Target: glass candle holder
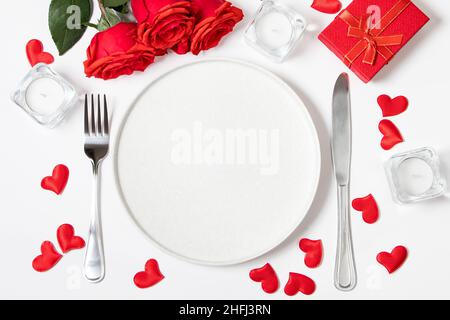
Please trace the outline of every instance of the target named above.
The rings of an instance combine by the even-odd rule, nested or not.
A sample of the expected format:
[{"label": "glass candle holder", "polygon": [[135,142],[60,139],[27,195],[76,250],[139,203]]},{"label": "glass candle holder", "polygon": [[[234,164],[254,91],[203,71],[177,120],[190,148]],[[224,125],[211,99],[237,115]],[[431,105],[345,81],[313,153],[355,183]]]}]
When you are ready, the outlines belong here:
[{"label": "glass candle holder", "polygon": [[248,44],[276,62],[282,62],[292,50],[305,31],[307,23],[303,17],[295,11],[285,6],[274,1],[265,0],[250,23],[245,30],[244,37]]},{"label": "glass candle holder", "polygon": [[398,203],[403,204],[425,200],[437,197],[443,195],[446,189],[446,182],[441,175],[438,155],[432,148],[422,148],[395,155],[388,160],[385,167],[388,180],[394,200]]},{"label": "glass candle holder", "polygon": [[12,94],[12,100],[26,112],[30,116],[39,123],[52,128],[61,122],[68,111],[78,104],[80,100],[73,86],[61,76],[55,72],[46,64],[41,63],[34,66],[20,83],[18,87]]}]

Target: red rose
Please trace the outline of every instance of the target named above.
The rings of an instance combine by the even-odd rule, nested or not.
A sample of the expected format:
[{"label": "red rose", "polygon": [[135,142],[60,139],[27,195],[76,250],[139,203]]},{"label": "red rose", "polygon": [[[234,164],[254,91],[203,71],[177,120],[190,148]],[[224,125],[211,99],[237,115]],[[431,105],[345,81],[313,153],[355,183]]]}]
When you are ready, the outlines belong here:
[{"label": "red rose", "polygon": [[192,2],[195,7],[195,10],[198,10],[197,15],[198,22],[194,29],[191,39],[191,50],[193,54],[198,55],[200,51],[207,50],[216,46],[224,36],[231,32],[236,24],[243,19],[243,13],[241,9],[235,7],[230,3],[224,0],[193,0]]},{"label": "red rose", "polygon": [[145,45],[156,49],[160,54],[164,54],[168,49],[172,49],[179,54],[183,54],[189,51],[189,40],[195,24],[195,20],[190,1],[170,0],[131,0],[133,12],[138,22],[138,39]]},{"label": "red rose", "polygon": [[135,71],[144,71],[150,64],[154,62],[154,51],[137,42],[137,24],[133,23],[126,23],[122,22],[107,30],[97,33],[92,40],[87,52],[87,60],[84,62],[85,72],[88,77],[92,77],[101,78],[106,80],[116,78],[122,75],[127,75],[131,74]]}]

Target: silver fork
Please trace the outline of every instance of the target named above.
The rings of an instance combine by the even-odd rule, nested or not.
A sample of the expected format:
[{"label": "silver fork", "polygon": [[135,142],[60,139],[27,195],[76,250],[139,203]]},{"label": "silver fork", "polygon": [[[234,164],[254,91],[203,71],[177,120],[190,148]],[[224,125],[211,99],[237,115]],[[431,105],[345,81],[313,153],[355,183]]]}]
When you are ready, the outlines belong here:
[{"label": "silver fork", "polygon": [[109,132],[108,113],[106,95],[103,96],[103,119],[102,121],[101,102],[101,95],[97,96],[97,119],[95,116],[95,100],[94,95],[91,95],[91,105],[89,109],[89,101],[87,93],[85,99],[84,131],[85,137],[84,152],[92,162],[93,172],[92,209],[88,240],[84,264],[84,273],[86,278],[91,282],[99,282],[103,280],[105,275],[105,264],[101,224],[100,203],[100,194],[99,171],[102,161],[108,153],[109,147]]}]

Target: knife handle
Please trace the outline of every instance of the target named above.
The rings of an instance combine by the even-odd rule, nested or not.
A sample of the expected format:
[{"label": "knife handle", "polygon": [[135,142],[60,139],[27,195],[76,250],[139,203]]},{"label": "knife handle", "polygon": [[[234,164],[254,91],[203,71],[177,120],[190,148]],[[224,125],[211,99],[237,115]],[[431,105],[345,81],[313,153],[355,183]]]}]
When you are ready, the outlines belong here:
[{"label": "knife handle", "polygon": [[342,291],[351,291],[356,285],[357,280],[356,273],[356,269],[354,260],[352,238],[351,233],[349,199],[349,185],[338,185],[338,235],[337,250],[335,272],[335,284],[336,288]]}]

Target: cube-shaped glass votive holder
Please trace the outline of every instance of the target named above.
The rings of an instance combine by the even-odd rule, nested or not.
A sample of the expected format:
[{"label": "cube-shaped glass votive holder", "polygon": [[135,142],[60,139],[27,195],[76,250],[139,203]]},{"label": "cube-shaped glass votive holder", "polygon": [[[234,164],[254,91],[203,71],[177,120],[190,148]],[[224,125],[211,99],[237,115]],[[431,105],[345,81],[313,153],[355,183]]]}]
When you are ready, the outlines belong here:
[{"label": "cube-shaped glass votive holder", "polygon": [[446,189],[446,182],[440,172],[439,158],[436,152],[431,148],[421,148],[392,156],[387,162],[385,167],[388,180],[394,200],[398,203],[403,204],[415,202],[434,198],[443,195]]},{"label": "cube-shaped glass votive holder", "polygon": [[251,46],[276,62],[282,62],[292,50],[303,34],[307,24],[305,19],[297,12],[275,1],[265,0],[245,30],[244,37],[247,43]]},{"label": "cube-shaped glass votive holder", "polygon": [[79,103],[80,99],[76,91],[72,85],[61,76],[55,72],[47,64],[39,63],[32,68],[21,82],[18,87],[13,93],[11,97],[14,102],[19,106],[30,116],[39,123],[52,128],[61,122],[68,111]]}]

